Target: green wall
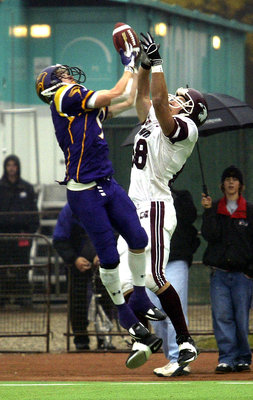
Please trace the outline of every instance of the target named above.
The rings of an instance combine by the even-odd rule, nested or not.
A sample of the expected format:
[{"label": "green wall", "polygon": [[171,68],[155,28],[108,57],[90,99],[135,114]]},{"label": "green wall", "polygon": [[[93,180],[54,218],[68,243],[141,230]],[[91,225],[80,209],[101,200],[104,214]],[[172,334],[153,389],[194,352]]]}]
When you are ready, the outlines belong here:
[{"label": "green wall", "polygon": [[[0,70],[0,101],[16,103],[33,104],[39,104],[31,80],[35,78],[40,69],[51,63],[67,63],[81,67],[87,72],[87,85],[95,89],[111,88],[123,70],[119,58],[112,44],[112,30],[116,22],[121,21],[127,22],[133,26],[138,33],[149,30],[153,33],[155,22],[165,22],[168,27],[168,33],[165,38],[160,37],[161,50],[164,60],[164,69],[166,74],[169,91],[173,91],[179,86],[188,84],[206,92],[220,92],[229,94],[244,99],[244,58],[245,32],[228,26],[217,24],[215,18],[210,18],[206,20],[197,19],[178,13],[174,14],[157,8],[145,7],[140,4],[118,4],[107,2],[108,6],[59,7],[29,7],[29,1],[13,0],[6,0],[0,3],[0,30],[1,36],[0,53],[1,57]],[[29,35],[25,38],[15,38],[9,35],[9,28],[14,25],[31,25],[39,23],[50,24],[53,33],[49,39],[32,39]],[[211,47],[211,38],[214,34],[220,35],[222,42],[221,49],[217,51]],[[197,16],[193,11],[192,16]]]},{"label": "green wall", "polygon": [[[218,19],[210,16],[203,18],[197,12],[171,12],[174,7],[159,9],[158,2],[154,2],[154,7],[142,6],[143,1],[125,4],[106,2],[107,6],[98,5],[77,7],[29,7],[32,2],[17,0],[6,0],[0,3],[0,53],[1,57],[0,68],[0,103],[3,107],[24,104],[28,106],[42,106],[35,93],[34,86],[35,78],[42,68],[52,63],[67,63],[81,67],[87,74],[86,86],[94,89],[111,88],[122,73],[123,69],[112,42],[112,31],[115,23],[119,21],[127,22],[134,27],[137,32],[153,31],[156,22],[165,22],[169,28],[167,36],[159,39],[164,60],[164,67],[169,91],[174,92],[177,87],[188,84],[204,92],[216,92],[228,94],[244,100],[244,72],[245,30],[228,21],[224,24]],[[241,167],[245,175],[247,187],[247,195],[249,199],[253,198],[253,175],[250,168],[253,148],[253,131],[237,132],[220,134],[200,139],[199,143],[207,184],[211,194],[215,197],[220,195],[218,184],[221,172],[227,165],[233,163]],[[124,187],[128,188],[131,157],[131,148],[121,148],[121,144],[136,122],[135,113],[131,119],[118,119],[107,124],[105,128],[111,152],[111,156],[116,172],[116,177]],[[199,167],[197,150],[195,149],[182,174],[176,182],[176,187],[189,187],[194,197],[195,203],[199,204],[201,189],[201,176]],[[52,34],[48,39],[16,38],[9,35],[10,26],[23,24],[29,26],[38,23],[51,24]],[[211,45],[211,38],[214,34],[221,37],[221,50],[214,50]]]},{"label": "green wall", "polygon": [[29,91],[27,90],[28,80],[28,65],[29,61],[28,56],[28,38],[14,38],[10,33],[11,27],[18,25],[27,25],[27,10],[25,9],[21,0],[4,0],[0,5],[0,34],[1,38],[0,45],[0,55],[1,59],[0,66],[0,102],[10,102],[13,106],[17,102],[23,101],[24,103],[28,103],[28,95]]}]

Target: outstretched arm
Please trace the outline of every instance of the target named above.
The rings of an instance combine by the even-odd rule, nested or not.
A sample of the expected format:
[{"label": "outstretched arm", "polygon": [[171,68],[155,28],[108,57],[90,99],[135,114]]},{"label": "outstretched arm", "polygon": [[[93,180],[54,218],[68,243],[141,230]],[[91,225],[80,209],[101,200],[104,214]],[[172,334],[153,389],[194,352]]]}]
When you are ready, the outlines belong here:
[{"label": "outstretched arm", "polygon": [[113,99],[117,98],[123,95],[126,90],[127,85],[129,81],[133,76],[133,72],[128,71],[124,71],[123,75],[113,88],[109,90],[101,90],[95,93],[96,98],[94,104],[94,108],[99,108],[110,105]]},{"label": "outstretched arm", "polygon": [[121,102],[114,104],[110,105],[108,108],[108,112],[107,119],[112,118],[121,113],[133,107],[134,107],[136,98],[137,80],[137,73],[134,73],[132,78],[130,79],[126,89],[124,93],[121,97]]},{"label": "outstretched arm", "polygon": [[151,91],[152,101],[155,111],[156,116],[163,132],[167,137],[174,133],[175,126],[175,122],[169,107],[168,96],[168,91],[162,67],[162,59],[159,53],[159,45],[155,43],[153,38],[148,32],[145,37],[142,33],[142,42],[143,48],[147,57],[150,61],[151,65]]},{"label": "outstretched arm", "polygon": [[98,108],[106,106],[110,106],[114,102],[118,103],[124,101],[128,98],[127,92],[127,88],[129,84],[129,82],[133,77],[135,65],[135,60],[137,55],[136,51],[133,51],[132,46],[126,43],[126,52],[120,51],[121,61],[124,66],[124,73],[120,79],[112,89],[108,90],[102,90],[97,92],[93,95],[91,99],[94,103],[94,108]]},{"label": "outstretched arm", "polygon": [[149,76],[150,74],[150,70],[146,69],[145,69],[141,66],[140,66],[138,74],[138,88],[136,102],[136,109],[138,117],[140,121],[140,122],[144,122],[146,120],[149,110],[151,106],[150,91],[150,80]]},{"label": "outstretched arm", "polygon": [[141,47],[141,55],[140,59],[141,63],[138,74],[138,88],[136,102],[136,109],[138,117],[141,123],[142,123],[146,120],[149,110],[151,106],[150,91],[150,74],[151,64],[144,51]]}]

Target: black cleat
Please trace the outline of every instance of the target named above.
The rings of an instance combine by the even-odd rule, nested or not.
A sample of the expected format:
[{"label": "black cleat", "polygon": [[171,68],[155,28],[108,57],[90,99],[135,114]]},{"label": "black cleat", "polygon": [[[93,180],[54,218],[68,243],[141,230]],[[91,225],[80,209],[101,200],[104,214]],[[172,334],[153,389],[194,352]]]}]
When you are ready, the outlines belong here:
[{"label": "black cleat", "polygon": [[163,342],[161,338],[159,338],[155,335],[150,333],[148,329],[146,328],[140,322],[135,324],[129,329],[129,333],[134,340],[148,346],[150,348],[152,353],[153,353],[157,352],[160,348]]},{"label": "black cleat", "polygon": [[130,330],[129,328],[129,333],[132,338],[137,341],[140,341],[147,336],[151,334],[150,333],[149,330],[141,323],[139,322],[131,326]]},{"label": "black cleat", "polygon": [[199,353],[199,351],[196,346],[192,338],[189,336],[179,335],[181,336],[177,336],[176,340],[179,347],[179,356],[177,361],[179,365],[184,367],[188,365],[188,364],[196,359]]},{"label": "black cleat", "polygon": [[148,360],[151,355],[159,350],[161,346],[163,341],[155,335],[150,333],[148,329],[146,329],[141,323],[137,323],[129,329],[129,333],[135,341],[133,345],[132,350],[126,362],[126,366],[131,369],[137,368],[142,365]]},{"label": "black cleat", "polygon": [[149,320],[156,321],[160,321],[166,319],[167,315],[162,311],[155,306],[149,299],[144,289],[144,291],[141,298],[137,297],[134,292],[130,294],[129,301],[128,299],[128,304],[132,310],[137,316],[138,319],[138,314],[139,314]]},{"label": "black cleat", "polygon": [[139,367],[143,365],[149,358],[152,353],[151,349],[146,345],[143,344],[139,342],[134,342],[131,353],[126,361],[126,367],[130,369],[134,369]]},{"label": "black cleat", "polygon": [[165,320],[167,316],[165,313],[156,307],[155,306],[151,306],[147,311],[144,311],[139,309],[129,302],[129,305],[134,312],[137,316],[138,318],[138,314],[139,314],[149,320],[154,321],[158,321]]},{"label": "black cleat", "polygon": [[154,306],[146,311],[145,313],[141,314],[146,318],[153,321],[158,321],[165,320],[167,316],[164,312],[160,310],[156,307]]}]

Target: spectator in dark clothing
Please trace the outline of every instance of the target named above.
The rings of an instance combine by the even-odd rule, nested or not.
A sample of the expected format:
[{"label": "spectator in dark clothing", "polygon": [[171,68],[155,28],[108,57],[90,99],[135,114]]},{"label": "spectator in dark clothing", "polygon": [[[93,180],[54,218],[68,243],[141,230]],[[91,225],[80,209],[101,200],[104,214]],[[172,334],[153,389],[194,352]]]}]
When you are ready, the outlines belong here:
[{"label": "spectator in dark clothing", "polygon": [[242,193],[244,188],[243,175],[237,167],[231,165],[223,171],[221,179],[221,187],[224,197],[217,201],[213,202],[210,196],[202,195],[202,205],[204,209],[202,227],[202,234],[208,245],[203,257],[203,261],[205,265],[211,266],[211,273],[210,288],[213,324],[214,332],[219,351],[219,362],[215,372],[221,374],[235,371],[240,372],[249,371],[252,357],[248,340],[249,322],[249,313],[252,299],[253,283],[252,279],[253,275],[253,205],[243,198]]},{"label": "spectator in dark clothing", "polygon": [[200,244],[200,240],[198,236],[198,232],[194,224],[197,218],[197,210],[194,204],[191,194],[188,190],[177,190],[173,188],[171,190],[177,217],[177,225],[172,237],[170,248],[169,262],[180,260],[185,260],[190,268],[194,254],[198,248]]},{"label": "spectator in dark clothing", "polygon": [[[8,155],[4,161],[3,170],[3,175],[0,181],[0,233],[35,233],[39,225],[39,221],[36,196],[32,185],[21,178],[21,168],[19,158],[15,155]],[[23,296],[17,301],[21,304],[30,303],[31,299],[23,297],[30,293],[30,286],[28,280],[28,269],[22,268],[6,268],[0,270],[1,274],[1,287],[2,305],[6,302],[10,294],[20,294]],[[29,264],[31,241],[22,236],[18,239],[0,240],[0,264],[3,265]]]},{"label": "spectator in dark clothing", "polygon": [[[167,279],[173,286],[177,292],[180,298],[185,318],[188,322],[187,314],[188,296],[188,282],[189,268],[192,264],[193,256],[200,244],[200,240],[198,237],[198,232],[194,225],[197,217],[197,211],[192,198],[191,193],[187,190],[176,190],[171,188],[172,195],[176,212],[177,220],[177,225],[171,239],[169,260],[166,266],[165,273]],[[166,318],[166,320],[157,322],[152,324],[156,334],[163,339],[163,351],[166,358],[169,362],[164,366],[159,368],[155,368],[154,372],[157,376],[166,377],[182,375],[187,375],[191,371],[189,366],[179,369],[179,365],[177,361],[178,357],[178,346],[176,342],[176,332],[169,318]],[[161,307],[159,303],[152,292],[148,291],[151,301],[157,306]]]},{"label": "spectator in dark clothing", "polygon": [[[110,298],[101,282],[98,272],[99,262],[95,249],[86,232],[81,225],[79,221],[73,214],[67,202],[60,213],[54,230],[53,239],[53,245],[66,264],[70,265],[70,286],[71,290],[70,297],[70,318],[72,329],[74,336],[74,342],[77,350],[89,350],[89,337],[87,333],[87,328],[89,323],[88,318],[88,310],[92,287],[92,280],[96,284],[96,288],[102,296],[102,302],[105,301],[103,305],[104,311],[110,315],[108,308],[112,308],[112,303]],[[98,348],[102,348],[103,340],[98,340]]]}]

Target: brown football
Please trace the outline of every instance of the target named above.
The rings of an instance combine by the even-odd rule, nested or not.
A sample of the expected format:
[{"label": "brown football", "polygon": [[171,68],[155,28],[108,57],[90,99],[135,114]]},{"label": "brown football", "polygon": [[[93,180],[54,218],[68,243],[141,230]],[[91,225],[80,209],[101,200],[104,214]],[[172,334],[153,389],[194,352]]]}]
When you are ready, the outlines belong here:
[{"label": "brown football", "polygon": [[116,49],[118,53],[120,49],[126,50],[125,43],[126,42],[127,42],[132,45],[133,48],[138,49],[139,52],[140,43],[139,39],[135,31],[127,24],[120,22],[119,22],[115,24],[114,29],[112,34],[113,38],[113,42]]}]

